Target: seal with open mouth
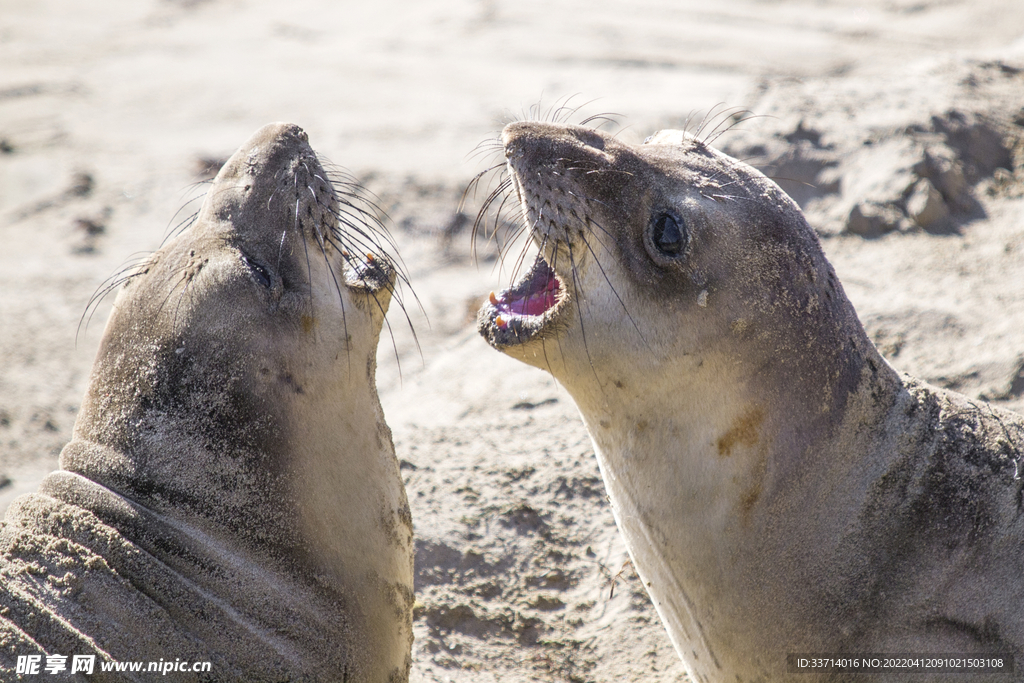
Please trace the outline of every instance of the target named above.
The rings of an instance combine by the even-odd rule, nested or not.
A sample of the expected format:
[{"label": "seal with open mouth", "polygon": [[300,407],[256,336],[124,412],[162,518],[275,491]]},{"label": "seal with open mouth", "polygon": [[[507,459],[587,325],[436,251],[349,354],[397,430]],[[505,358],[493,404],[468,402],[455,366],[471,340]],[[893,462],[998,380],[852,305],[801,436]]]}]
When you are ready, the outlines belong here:
[{"label": "seal with open mouth", "polygon": [[[1021,659],[1024,649],[1024,417],[900,375],[883,360],[866,335],[814,233],[793,201],[761,173],[680,131],[662,131],[642,145],[629,145],[597,129],[519,121],[505,127],[502,137],[508,172],[539,255],[523,281],[491,297],[479,313],[479,331],[495,349],[550,372],[572,395],[589,430],[618,526],[678,653],[696,681],[837,680],[829,674],[795,673],[787,654],[996,653]],[[882,679],[904,680],[904,670]]]},{"label": "seal with open mouth", "polygon": [[256,132],[219,171],[193,224],[151,256],[127,281],[108,321],[71,442],[61,451],[60,469],[46,477],[37,493],[18,498],[7,513],[0,535],[0,665],[13,676],[21,656],[21,673],[45,672],[52,655],[63,676],[72,673],[76,656],[93,656],[93,674],[80,680],[152,680],[153,673],[103,673],[112,662],[156,662],[178,680],[255,681],[406,681],[410,667],[413,564],[410,509],[375,387],[376,345],[398,275],[381,250],[383,233],[354,183],[327,174],[300,127],[275,123]]}]

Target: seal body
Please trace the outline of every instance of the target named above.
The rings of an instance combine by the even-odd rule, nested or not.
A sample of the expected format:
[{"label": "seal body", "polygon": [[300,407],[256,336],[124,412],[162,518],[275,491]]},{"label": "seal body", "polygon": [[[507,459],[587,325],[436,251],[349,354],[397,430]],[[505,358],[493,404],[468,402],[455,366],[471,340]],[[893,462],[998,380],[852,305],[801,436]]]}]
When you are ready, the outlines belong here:
[{"label": "seal body", "polygon": [[[619,529],[678,653],[696,681],[844,680],[842,673],[796,673],[788,654],[957,653],[1009,655],[1024,667],[1024,505],[1022,501],[1024,418],[914,380],[891,369],[869,341],[817,240],[795,203],[759,172],[679,131],[663,131],[637,147],[590,128],[518,121],[502,132],[509,173],[540,255],[525,279],[487,302],[479,314],[480,332],[499,351],[551,372],[574,398],[592,439]],[[871,680],[906,680],[906,672],[890,671]],[[1013,678],[1000,673],[968,677],[973,680]]]},{"label": "seal body", "polygon": [[[153,680],[147,662],[174,663],[176,680],[257,681],[407,681],[411,649],[412,571],[411,518],[390,435],[377,397],[374,378],[377,341],[397,275],[385,259],[363,256],[377,237],[351,185],[332,183],[300,127],[275,123],[256,132],[220,170],[194,223],[153,255],[120,291],[102,339],[87,393],[59,469],[44,480],[38,492],[15,500],[0,531],[0,667],[13,672],[19,656],[65,656],[65,676],[72,673],[73,656],[94,656],[91,680]],[[143,662],[143,673],[106,673],[115,662]]]}]

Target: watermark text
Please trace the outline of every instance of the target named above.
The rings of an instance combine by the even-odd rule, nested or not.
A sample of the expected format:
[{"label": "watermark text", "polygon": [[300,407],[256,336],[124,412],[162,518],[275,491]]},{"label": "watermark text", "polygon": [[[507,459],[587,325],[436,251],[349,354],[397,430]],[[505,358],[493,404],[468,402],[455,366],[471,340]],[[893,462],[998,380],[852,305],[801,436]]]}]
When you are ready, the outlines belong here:
[{"label": "watermark text", "polygon": [[23,675],[52,675],[64,673],[81,673],[90,675],[97,671],[102,672],[145,672],[163,675],[181,672],[198,673],[211,671],[211,662],[192,662],[182,659],[151,661],[131,661],[97,660],[96,655],[74,655],[70,657],[58,654],[51,655],[18,655],[16,665],[16,673]]},{"label": "watermark text", "polygon": [[1014,673],[1014,659],[1012,654],[859,654],[817,654],[787,654],[787,666],[789,673],[891,673],[895,672],[910,673]]}]

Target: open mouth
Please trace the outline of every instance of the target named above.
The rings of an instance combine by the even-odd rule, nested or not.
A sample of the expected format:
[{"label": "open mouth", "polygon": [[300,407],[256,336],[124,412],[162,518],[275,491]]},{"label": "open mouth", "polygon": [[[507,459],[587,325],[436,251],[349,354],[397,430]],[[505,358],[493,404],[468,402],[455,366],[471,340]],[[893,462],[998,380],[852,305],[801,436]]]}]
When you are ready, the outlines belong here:
[{"label": "open mouth", "polygon": [[524,343],[534,336],[550,321],[566,297],[561,281],[539,253],[532,268],[520,282],[496,294],[492,291],[480,314],[480,331],[492,344],[503,346]]}]

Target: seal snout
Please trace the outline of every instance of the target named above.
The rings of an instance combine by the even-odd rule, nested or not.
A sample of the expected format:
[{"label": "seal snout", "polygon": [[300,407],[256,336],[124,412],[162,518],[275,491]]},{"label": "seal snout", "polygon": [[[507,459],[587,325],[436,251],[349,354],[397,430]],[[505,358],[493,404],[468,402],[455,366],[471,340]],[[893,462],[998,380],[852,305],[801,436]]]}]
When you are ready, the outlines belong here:
[{"label": "seal snout", "polygon": [[[310,145],[308,133],[299,126],[289,123],[271,123],[257,130],[223,166],[209,192],[197,225],[208,225],[258,260],[262,268],[274,267],[292,274],[288,281],[309,282],[314,270],[326,270],[322,277],[337,287],[343,285],[365,292],[378,292],[377,301],[383,300],[385,289],[389,295],[400,276],[390,258],[389,239],[380,217],[383,212],[369,199],[356,179],[341,169],[330,165],[326,168]],[[201,219],[207,217],[215,219],[208,223]]]},{"label": "seal snout", "polygon": [[540,122],[520,121],[506,125],[501,135],[506,157],[514,163],[516,159],[524,158],[525,163],[532,165],[543,163],[549,164],[570,159],[589,159],[593,155],[604,157],[606,142],[605,134],[595,129],[582,126],[569,126]]},{"label": "seal snout", "polygon": [[254,133],[250,140],[252,148],[260,147],[268,143],[278,147],[303,147],[312,151],[309,145],[309,137],[306,131],[296,124],[285,122],[274,122],[266,125]]},{"label": "seal snout", "polygon": [[524,220],[539,253],[529,272],[519,282],[496,294],[492,292],[479,314],[479,330],[492,345],[504,350],[559,333],[571,316],[570,303],[574,298],[568,288],[576,291],[579,286],[582,264],[596,254],[591,222],[591,187],[594,177],[605,177],[614,157],[606,149],[613,138],[596,129],[541,122],[521,121],[508,124],[503,130],[502,138],[507,160],[511,187],[518,197]]}]

